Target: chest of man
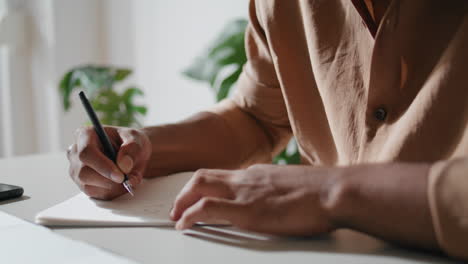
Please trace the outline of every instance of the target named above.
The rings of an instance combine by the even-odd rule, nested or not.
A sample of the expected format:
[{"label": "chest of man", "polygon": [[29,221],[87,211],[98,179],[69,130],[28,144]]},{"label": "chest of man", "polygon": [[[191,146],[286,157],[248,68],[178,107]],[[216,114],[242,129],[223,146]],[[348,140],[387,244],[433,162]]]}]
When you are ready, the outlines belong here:
[{"label": "chest of man", "polygon": [[[380,27],[373,33],[356,4],[359,1],[341,0],[315,1],[270,1],[257,2],[265,32],[286,103],[290,122],[306,162],[321,164],[348,164],[364,162],[395,160],[435,160],[456,154],[459,148],[454,146],[465,140],[467,90],[460,86],[466,76],[445,65],[444,60],[458,59],[468,54],[454,44],[467,41],[460,32],[467,29],[465,24],[467,4],[461,1],[444,2],[415,0],[395,0],[391,2],[380,17]],[[432,129],[435,121],[440,126],[446,126],[444,103],[455,107],[449,111],[462,112],[459,122],[448,129]],[[450,81],[442,82],[442,73],[450,71]],[[429,152],[428,145],[433,145]],[[455,58],[453,52],[459,53]]]}]

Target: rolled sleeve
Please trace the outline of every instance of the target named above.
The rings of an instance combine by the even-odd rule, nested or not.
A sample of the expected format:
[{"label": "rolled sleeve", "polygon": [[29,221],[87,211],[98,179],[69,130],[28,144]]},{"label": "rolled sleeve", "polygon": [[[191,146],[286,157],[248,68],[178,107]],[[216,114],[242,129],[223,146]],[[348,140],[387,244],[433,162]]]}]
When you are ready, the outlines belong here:
[{"label": "rolled sleeve", "polygon": [[208,110],[222,117],[233,132],[240,149],[244,165],[259,162],[271,162],[272,157],[284,148],[292,134],[284,99],[277,77],[274,65],[266,37],[259,20],[255,1],[250,2],[250,22],[246,31],[246,51],[248,60],[238,81],[234,95]]},{"label": "rolled sleeve", "polygon": [[432,166],[429,176],[428,195],[429,201],[434,227],[439,245],[449,255],[466,260],[468,260],[468,158],[461,158],[452,160],[439,162]]}]

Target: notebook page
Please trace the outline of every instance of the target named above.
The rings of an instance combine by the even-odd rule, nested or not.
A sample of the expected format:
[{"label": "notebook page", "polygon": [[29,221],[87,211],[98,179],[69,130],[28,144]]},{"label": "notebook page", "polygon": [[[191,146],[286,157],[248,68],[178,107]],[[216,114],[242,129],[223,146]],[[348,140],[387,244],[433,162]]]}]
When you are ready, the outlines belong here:
[{"label": "notebook page", "polygon": [[135,190],[135,195],[133,198],[130,194],[126,194],[112,201],[103,201],[92,199],[81,193],[59,204],[41,212],[36,217],[36,223],[49,226],[172,226],[173,224],[169,217],[169,213],[176,196],[188,180],[189,180],[193,173],[192,172],[175,174],[170,176],[146,180],[139,186]]}]

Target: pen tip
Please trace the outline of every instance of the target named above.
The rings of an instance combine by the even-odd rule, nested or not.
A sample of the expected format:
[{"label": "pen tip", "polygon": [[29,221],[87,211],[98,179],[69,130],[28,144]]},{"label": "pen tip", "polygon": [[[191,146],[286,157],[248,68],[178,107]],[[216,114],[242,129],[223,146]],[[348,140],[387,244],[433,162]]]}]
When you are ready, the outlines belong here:
[{"label": "pen tip", "polygon": [[128,192],[129,193],[133,196],[134,196],[134,194],[131,184],[127,181],[126,180],[123,184],[125,188]]}]

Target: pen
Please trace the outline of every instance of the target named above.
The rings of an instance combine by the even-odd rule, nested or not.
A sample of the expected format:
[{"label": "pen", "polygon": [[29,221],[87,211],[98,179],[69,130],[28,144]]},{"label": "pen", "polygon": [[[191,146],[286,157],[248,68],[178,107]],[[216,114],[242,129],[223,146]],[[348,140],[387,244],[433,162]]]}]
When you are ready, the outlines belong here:
[{"label": "pen", "polygon": [[[96,114],[83,91],[82,90],[79,94],[80,99],[92,123],[100,141],[104,149],[104,154],[116,164],[117,158],[117,154],[109,139],[109,138],[102,126]],[[124,180],[122,184],[129,193],[134,196],[133,190],[128,178],[128,176],[124,173]]]}]

